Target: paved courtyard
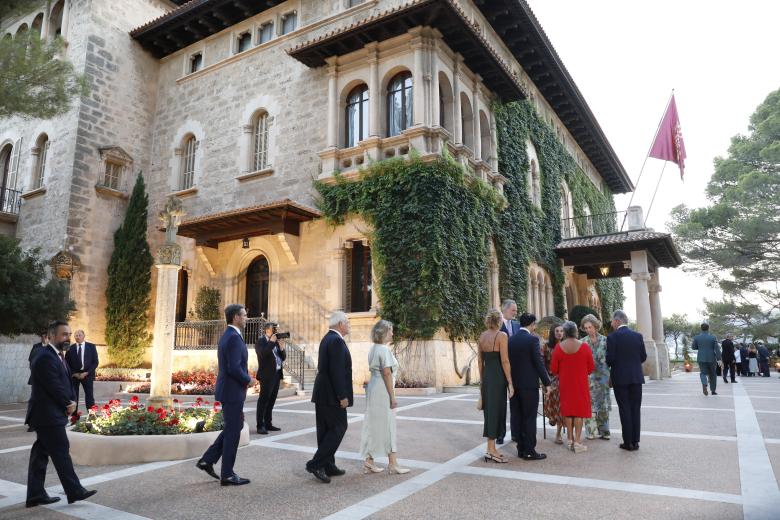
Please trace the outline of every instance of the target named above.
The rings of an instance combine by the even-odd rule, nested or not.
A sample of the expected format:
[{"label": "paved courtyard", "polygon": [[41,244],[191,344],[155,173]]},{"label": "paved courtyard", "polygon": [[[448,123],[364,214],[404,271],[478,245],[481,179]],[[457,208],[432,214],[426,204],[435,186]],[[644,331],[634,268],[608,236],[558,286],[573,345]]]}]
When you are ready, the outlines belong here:
[{"label": "paved courtyard", "polygon": [[[93,500],[68,506],[63,501],[50,507],[24,508],[28,455],[34,436],[23,428],[24,404],[0,406],[0,518],[56,519],[72,517],[85,519],[300,518],[534,518],[551,518],[776,519],[780,518],[780,381],[775,373],[772,378],[741,378],[737,385],[719,383],[717,396],[703,397],[697,374],[680,374],[671,379],[647,384],[644,389],[641,450],[631,453],[618,449],[620,420],[614,406],[611,421],[613,439],[587,441],[589,451],[576,455],[551,442],[555,432],[549,427],[544,441],[539,420],[539,451],[548,453],[548,460],[536,462],[517,460],[513,442],[502,447],[511,460],[506,464],[484,463],[481,415],[475,408],[476,395],[465,393],[399,398],[398,419],[399,448],[402,464],[413,469],[408,475],[362,474],[359,449],[364,400],[358,396],[350,414],[350,425],[336,462],[348,472],[326,486],[305,472],[304,465],[316,446],[313,405],[304,398],[286,398],[277,403],[275,421],[284,431],[268,436],[252,435],[251,445],[240,449],[235,472],[253,481],[248,487],[224,488],[194,467],[194,459],[133,465],[75,468],[85,486],[99,490]],[[51,464],[47,480],[51,494],[63,492]],[[253,419],[254,403],[248,402],[245,410]]]}]

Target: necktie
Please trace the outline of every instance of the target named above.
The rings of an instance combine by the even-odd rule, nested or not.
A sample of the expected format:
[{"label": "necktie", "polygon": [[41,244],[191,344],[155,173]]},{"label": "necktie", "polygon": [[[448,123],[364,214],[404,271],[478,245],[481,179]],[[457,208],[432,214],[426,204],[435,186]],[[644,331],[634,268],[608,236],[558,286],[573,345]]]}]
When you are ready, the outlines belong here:
[{"label": "necktie", "polygon": [[83,365],[82,348],[82,344],[78,344],[77,347],[77,355],[79,360],[81,364],[81,368],[83,369]]}]

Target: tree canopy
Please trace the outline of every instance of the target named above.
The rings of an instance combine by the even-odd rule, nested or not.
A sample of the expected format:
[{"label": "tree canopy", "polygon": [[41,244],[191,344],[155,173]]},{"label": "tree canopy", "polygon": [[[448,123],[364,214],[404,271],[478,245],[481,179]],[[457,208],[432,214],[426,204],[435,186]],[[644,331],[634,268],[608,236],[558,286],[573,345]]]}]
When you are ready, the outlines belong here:
[{"label": "tree canopy", "polygon": [[720,287],[734,306],[755,305],[768,320],[780,309],[780,213],[777,208],[780,197],[780,89],[769,94],[750,117],[749,134],[732,137],[727,157],[714,159],[715,171],[705,190],[710,205],[692,210],[684,205],[674,208],[670,226],[691,270],[708,274],[712,285]]}]

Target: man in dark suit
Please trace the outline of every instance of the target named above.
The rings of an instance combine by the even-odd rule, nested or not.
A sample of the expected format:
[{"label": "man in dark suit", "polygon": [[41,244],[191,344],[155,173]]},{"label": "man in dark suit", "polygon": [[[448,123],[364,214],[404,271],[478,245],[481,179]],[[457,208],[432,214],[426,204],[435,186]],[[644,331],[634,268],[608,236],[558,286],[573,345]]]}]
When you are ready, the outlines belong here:
[{"label": "man in dark suit", "polygon": [[335,454],[347,430],[347,407],[353,405],[352,368],[350,352],[343,338],[350,332],[350,324],[345,313],[338,311],[332,314],[329,320],[329,330],[323,338],[319,347],[317,374],[313,388],[311,401],[315,403],[317,439],[318,448],[312,459],[306,463],[306,470],[314,475],[319,480],[325,483],[330,483],[330,477],[342,475],[346,472],[335,465]]},{"label": "man in dark suit", "polygon": [[[48,338],[48,330],[45,330],[40,333],[40,342],[34,344],[32,347],[28,357],[28,361],[31,368],[33,358],[40,347],[44,346],[48,346],[50,344]],[[28,379],[28,385],[32,385],[32,373]]]},{"label": "man in dark suit", "polygon": [[[244,420],[243,410],[247,389],[251,380],[247,367],[248,353],[247,348],[242,336],[247,316],[245,308],[237,303],[226,306],[225,313],[227,327],[218,344],[218,373],[215,390],[215,399],[221,402],[224,421],[223,430],[197,463],[196,466],[211,476],[219,479],[222,486],[249,484],[250,481],[235,474],[233,469]],[[220,476],[216,475],[213,466],[221,457],[222,461]]]},{"label": "man in dark suit", "polygon": [[623,442],[619,447],[628,451],[639,450],[642,391],[644,380],[642,365],[647,358],[644,342],[642,335],[628,328],[628,317],[622,310],[618,310],[613,313],[611,324],[614,331],[607,336],[607,347],[606,362],[610,369],[610,377],[620,414]]},{"label": "man in dark suit", "polygon": [[729,333],[726,338],[721,344],[723,368],[722,373],[723,379],[725,383],[729,383],[727,378],[729,371],[731,374],[731,383],[736,383],[736,361],[734,353],[735,347],[733,343],[733,334]]},{"label": "man in dark suit", "polygon": [[749,370],[749,349],[745,343],[741,343],[739,348],[740,350],[741,364],[739,368],[740,370],[740,374],[744,377],[748,376]]},{"label": "man in dark suit", "polygon": [[764,377],[770,377],[769,367],[769,363],[770,353],[766,346],[762,343],[758,343],[757,349],[757,353],[759,369],[759,373]]},{"label": "man in dark suit", "polygon": [[260,383],[261,391],[257,405],[256,415],[257,433],[266,435],[270,431],[281,431],[272,422],[272,413],[279,389],[280,382],[283,378],[282,367],[286,357],[284,345],[284,340],[278,340],[274,331],[275,323],[265,322],[264,333],[258,339],[255,347],[258,363],[257,379]]},{"label": "man in dark suit", "polygon": [[[521,327],[519,323],[514,319],[516,316],[518,311],[516,301],[509,299],[505,299],[501,305],[502,321],[500,331],[505,332],[510,340],[512,336],[518,333]],[[502,437],[495,440],[497,444],[504,444],[504,438]]]},{"label": "man in dark suit", "polygon": [[551,382],[542,358],[539,338],[533,334],[536,327],[536,318],[533,314],[523,313],[519,319],[520,329],[509,341],[508,348],[508,354],[515,393],[510,400],[510,421],[512,437],[518,443],[518,457],[528,460],[538,460],[545,459],[547,455],[536,452],[537,415],[539,400],[539,380],[549,389]]},{"label": "man in dark suit", "polygon": [[37,437],[31,449],[28,471],[26,506],[31,507],[50,504],[59,501],[60,497],[52,497],[47,494],[44,485],[48,460],[51,459],[70,504],[94,495],[97,491],[93,490],[88,491],[82,486],[74,470],[69,451],[69,443],[65,428],[68,422],[68,417],[76,408],[68,367],[64,359],[64,352],[70,344],[70,329],[65,321],[55,321],[50,325],[48,334],[52,344],[38,348],[31,364],[32,390],[25,422],[34,428]]},{"label": "man in dark suit", "polygon": [[693,338],[691,348],[698,351],[697,360],[700,370],[700,378],[702,385],[703,395],[708,396],[707,384],[709,378],[709,383],[712,395],[717,395],[716,389],[717,381],[716,367],[721,364],[721,354],[720,347],[715,336],[709,333],[709,323],[701,323],[701,332]]},{"label": "man in dark suit", "polygon": [[66,360],[70,368],[74,392],[74,398],[77,404],[77,408],[74,412],[74,416],[77,416],[79,396],[79,386],[83,386],[84,392],[86,409],[88,410],[95,404],[93,388],[95,373],[99,363],[98,355],[96,347],[93,343],[85,342],[85,334],[83,330],[77,330],[75,334],[75,343],[70,346],[66,355]]}]

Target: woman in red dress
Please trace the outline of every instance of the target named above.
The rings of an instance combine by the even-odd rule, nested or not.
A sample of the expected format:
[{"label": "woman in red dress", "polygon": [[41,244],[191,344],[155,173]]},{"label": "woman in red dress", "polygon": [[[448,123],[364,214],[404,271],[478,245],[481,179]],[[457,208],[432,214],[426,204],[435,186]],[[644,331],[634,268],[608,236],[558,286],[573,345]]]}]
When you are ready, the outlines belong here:
[{"label": "woman in red dress", "polygon": [[568,438],[568,448],[576,453],[586,451],[587,447],[580,443],[583,423],[583,418],[590,418],[592,413],[591,406],[588,374],[593,372],[595,368],[592,353],[588,344],[577,339],[578,333],[577,324],[567,320],[563,325],[564,338],[554,349],[551,362],[551,370],[553,374],[558,376],[560,388],[560,415],[564,417]]}]

